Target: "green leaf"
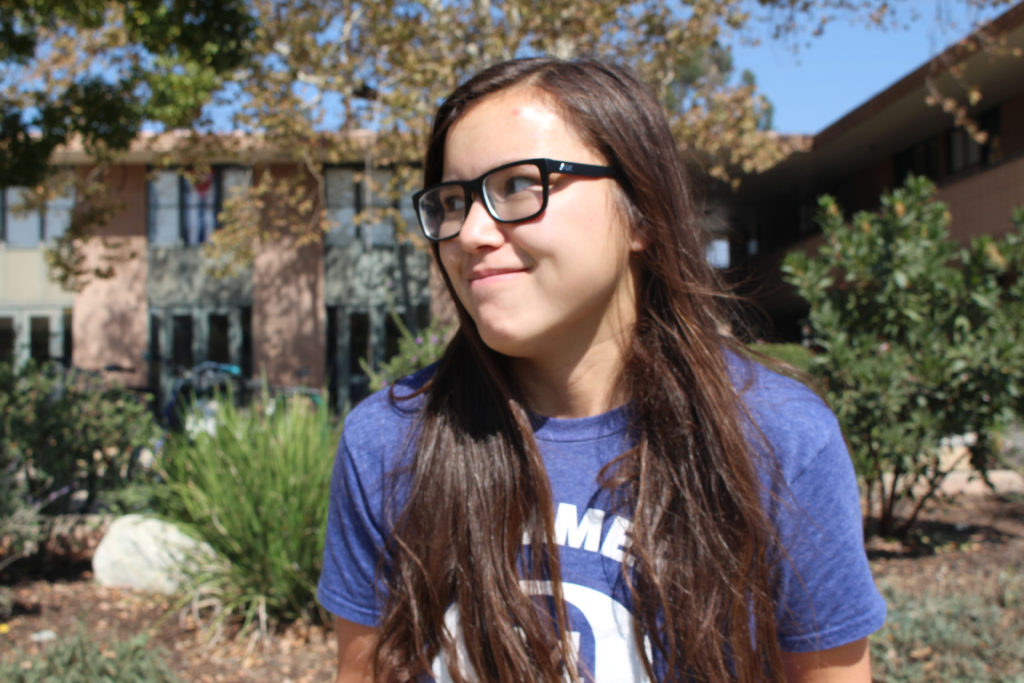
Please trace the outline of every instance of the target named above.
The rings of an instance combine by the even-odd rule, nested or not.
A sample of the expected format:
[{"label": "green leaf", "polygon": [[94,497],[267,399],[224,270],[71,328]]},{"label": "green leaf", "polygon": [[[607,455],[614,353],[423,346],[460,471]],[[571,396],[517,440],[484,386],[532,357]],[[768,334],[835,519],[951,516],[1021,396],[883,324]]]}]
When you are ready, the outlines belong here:
[{"label": "green leaf", "polygon": [[[807,299],[812,336],[821,351],[809,368],[828,389],[828,397],[848,438],[858,475],[879,494],[870,513],[882,518],[881,511],[913,497],[914,487],[923,483],[922,498],[927,499],[943,476],[936,471],[932,454],[942,437],[972,432],[991,433],[1000,415],[1024,413],[1019,377],[1024,377],[1024,293],[1020,278],[995,279],[989,261],[1024,264],[1024,226],[998,242],[979,240],[970,256],[948,237],[949,210],[934,198],[934,185],[925,179],[909,178],[904,186],[882,196],[880,213],[859,212],[847,223],[832,199],[822,198],[820,220],[828,246],[818,257],[792,260],[802,266],[802,278],[787,272],[787,279]],[[834,274],[837,283],[825,293],[809,289],[810,274]],[[986,460],[979,456],[973,459],[984,469]],[[896,480],[895,488],[881,485]]]}]

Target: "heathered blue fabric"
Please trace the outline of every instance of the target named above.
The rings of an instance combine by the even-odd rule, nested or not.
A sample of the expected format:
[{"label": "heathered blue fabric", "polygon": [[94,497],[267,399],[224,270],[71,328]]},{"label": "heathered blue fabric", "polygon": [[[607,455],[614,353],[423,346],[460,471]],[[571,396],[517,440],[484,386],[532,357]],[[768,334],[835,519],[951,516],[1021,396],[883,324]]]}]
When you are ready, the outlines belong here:
[{"label": "heathered blue fabric", "polygon": [[[835,417],[817,396],[800,384],[753,363],[732,359],[734,380],[741,389],[746,406],[774,456],[776,477],[769,466],[761,466],[767,505],[786,552],[777,589],[781,649],[796,652],[829,649],[864,637],[881,627],[887,610],[870,573],[863,545],[860,505],[854,471]],[[579,419],[536,419],[535,436],[546,463],[556,507],[556,540],[560,541],[566,597],[583,668],[599,681],[639,679],[628,616],[629,596],[622,583],[619,558],[630,521],[615,516],[607,496],[596,484],[597,471],[629,446],[626,430],[629,408],[620,408],[603,415]],[[384,502],[388,472],[409,461],[409,431],[414,428],[417,400],[392,403],[384,391],[367,398],[348,415],[333,472],[323,571],[317,595],[327,611],[364,626],[377,624],[385,587],[375,579],[380,549],[384,547],[388,521],[401,501]],[[411,391],[429,377],[431,368],[398,383],[397,395]],[[530,585],[527,589],[544,595],[545,585]]]}]

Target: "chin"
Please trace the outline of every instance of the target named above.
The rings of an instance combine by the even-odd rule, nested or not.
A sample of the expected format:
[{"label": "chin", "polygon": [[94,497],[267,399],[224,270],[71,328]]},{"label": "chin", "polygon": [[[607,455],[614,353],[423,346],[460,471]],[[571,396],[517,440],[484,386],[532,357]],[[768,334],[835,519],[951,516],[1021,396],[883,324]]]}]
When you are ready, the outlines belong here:
[{"label": "chin", "polygon": [[478,330],[481,339],[486,346],[497,353],[511,357],[522,357],[525,353],[527,345],[521,336],[507,330],[498,330],[482,328],[478,324]]}]

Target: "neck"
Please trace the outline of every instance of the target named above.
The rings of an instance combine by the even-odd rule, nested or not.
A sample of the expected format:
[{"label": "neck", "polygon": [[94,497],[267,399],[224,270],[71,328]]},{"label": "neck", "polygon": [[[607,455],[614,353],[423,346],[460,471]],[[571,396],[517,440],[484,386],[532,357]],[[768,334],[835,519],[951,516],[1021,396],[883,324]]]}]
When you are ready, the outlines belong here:
[{"label": "neck", "polygon": [[623,339],[608,339],[590,347],[584,353],[560,359],[546,358],[539,360],[517,358],[512,360],[514,371],[530,408],[534,412],[547,417],[562,418],[574,418],[598,415],[622,405],[627,399],[621,383],[624,354]]}]

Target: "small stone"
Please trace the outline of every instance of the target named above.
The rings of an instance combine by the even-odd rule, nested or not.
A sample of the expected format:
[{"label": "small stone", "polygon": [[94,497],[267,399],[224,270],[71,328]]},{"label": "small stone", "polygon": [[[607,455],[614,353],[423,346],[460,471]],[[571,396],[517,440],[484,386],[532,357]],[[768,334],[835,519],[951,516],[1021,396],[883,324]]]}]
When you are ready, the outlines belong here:
[{"label": "small stone", "polygon": [[153,593],[172,594],[182,587],[187,575],[185,568],[191,562],[211,562],[215,554],[209,546],[187,536],[173,525],[162,521],[133,514],[122,517],[113,522],[97,548],[92,563],[94,578],[102,586],[130,589]]},{"label": "small stone", "polygon": [[34,633],[30,635],[30,641],[37,643],[41,643],[50,642],[56,640],[57,634],[52,630],[46,629]]}]

